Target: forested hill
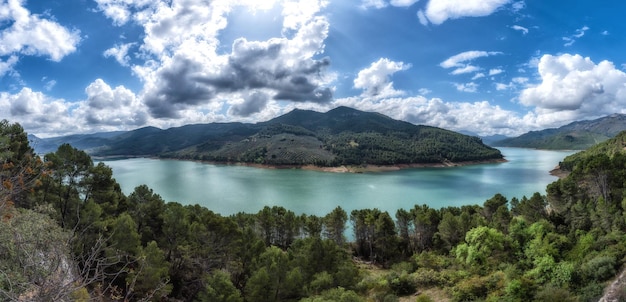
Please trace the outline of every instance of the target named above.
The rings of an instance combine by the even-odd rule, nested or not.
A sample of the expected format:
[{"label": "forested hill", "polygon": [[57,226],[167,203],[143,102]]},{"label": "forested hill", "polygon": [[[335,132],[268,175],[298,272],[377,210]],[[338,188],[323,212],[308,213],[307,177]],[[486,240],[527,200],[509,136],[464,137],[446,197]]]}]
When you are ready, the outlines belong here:
[{"label": "forested hill", "polygon": [[371,164],[384,165],[481,161],[501,159],[502,155],[498,150],[487,146],[478,138],[434,127],[416,125],[406,122],[395,120],[379,113],[365,112],[346,107],[339,107],[324,113],[298,109],[269,121],[254,124],[236,123],[218,123],[191,125],[163,130],[152,128],[144,128],[127,132],[111,137],[97,137],[100,145],[92,144],[87,151],[94,156],[153,156],[221,162],[237,162],[276,165],[307,165],[330,166]]},{"label": "forested hill", "polygon": [[584,150],[596,144],[604,141],[614,136],[621,131],[626,130],[626,115],[622,114],[614,114],[599,119],[574,122],[561,127],[529,132],[517,137],[505,139],[491,143],[493,146],[508,147],[515,147],[563,150]]}]

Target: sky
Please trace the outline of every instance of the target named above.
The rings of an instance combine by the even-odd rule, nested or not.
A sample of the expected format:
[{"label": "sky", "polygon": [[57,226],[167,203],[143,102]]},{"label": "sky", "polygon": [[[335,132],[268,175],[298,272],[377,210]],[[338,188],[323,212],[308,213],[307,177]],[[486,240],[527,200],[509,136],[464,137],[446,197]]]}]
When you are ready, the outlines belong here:
[{"label": "sky", "polygon": [[0,0],[0,119],[20,123],[27,132],[42,137],[134,129],[147,126],[167,128],[189,124],[238,121],[251,123],[268,120],[297,108],[324,112],[341,105],[384,114],[396,119],[484,136],[499,134],[511,136],[626,111],[626,22],[622,22],[625,1],[409,0],[6,0]]}]

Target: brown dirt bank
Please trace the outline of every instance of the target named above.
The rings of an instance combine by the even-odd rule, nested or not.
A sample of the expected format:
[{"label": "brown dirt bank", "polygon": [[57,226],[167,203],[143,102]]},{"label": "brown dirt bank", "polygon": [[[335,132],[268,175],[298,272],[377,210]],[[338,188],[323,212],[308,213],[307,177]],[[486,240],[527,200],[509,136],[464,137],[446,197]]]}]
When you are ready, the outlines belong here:
[{"label": "brown dirt bank", "polygon": [[[337,173],[356,173],[379,172],[397,171],[402,169],[423,168],[435,168],[456,167],[461,166],[482,164],[499,163],[508,162],[504,159],[491,159],[493,160],[475,161],[453,162],[448,161],[441,163],[402,164],[394,165],[360,165],[356,166],[350,165],[345,165],[334,167],[326,167],[311,165],[272,165],[248,163],[232,163],[230,164],[269,169],[297,169]],[[213,162],[209,162],[215,164],[229,164],[227,163]]]}]

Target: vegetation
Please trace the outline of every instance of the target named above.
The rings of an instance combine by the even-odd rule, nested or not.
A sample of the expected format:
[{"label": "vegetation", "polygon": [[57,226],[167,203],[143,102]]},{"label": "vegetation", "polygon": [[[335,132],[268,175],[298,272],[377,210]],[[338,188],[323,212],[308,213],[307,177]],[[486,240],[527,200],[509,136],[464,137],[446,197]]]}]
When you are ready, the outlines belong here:
[{"label": "vegetation", "polygon": [[561,150],[583,150],[613,137],[623,130],[626,130],[626,115],[620,114],[615,114],[595,120],[574,122],[559,128],[553,129],[547,129],[539,131],[532,131],[517,137],[500,140],[492,143],[493,146],[531,148]]},{"label": "vegetation", "polygon": [[[85,146],[94,156],[152,156],[209,161],[299,166],[304,165],[330,166],[351,165],[386,165],[428,163],[443,163],[502,159],[501,153],[496,149],[484,145],[480,139],[433,127],[417,126],[406,122],[398,121],[377,113],[364,112],[345,107],[340,107],[325,113],[302,110],[296,110],[269,121],[255,124],[229,123],[216,123],[201,125],[191,125],[163,130],[155,128],[144,128],[124,133],[104,133],[87,136],[68,136],[65,141]],[[54,142],[62,142],[62,138],[38,140],[39,145],[48,146]]]},{"label": "vegetation", "polygon": [[[266,207],[256,213],[240,213],[226,217],[200,206],[167,202],[145,185],[139,186],[128,196],[122,193],[109,168],[102,164],[95,165],[87,154],[66,144],[41,159],[34,155],[20,126],[3,121],[0,125],[0,217],[0,299],[11,301],[337,301],[397,301],[401,298],[416,301],[597,301],[608,283],[623,267],[626,260],[626,195],[626,155],[622,151],[602,153],[602,146],[566,160],[571,175],[548,186],[546,195],[507,199],[498,193],[482,204],[436,209],[421,204],[392,214],[376,209],[361,209],[347,213],[339,207],[322,217],[295,213],[282,207]],[[626,291],[615,290],[612,299],[626,299]],[[345,232],[350,222],[354,240],[347,241]]]}]

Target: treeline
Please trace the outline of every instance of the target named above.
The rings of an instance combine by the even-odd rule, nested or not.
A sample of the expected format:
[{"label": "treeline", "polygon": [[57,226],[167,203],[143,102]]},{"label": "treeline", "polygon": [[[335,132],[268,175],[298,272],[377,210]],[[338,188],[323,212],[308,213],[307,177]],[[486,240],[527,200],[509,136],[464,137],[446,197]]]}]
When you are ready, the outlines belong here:
[{"label": "treeline", "polygon": [[[547,197],[537,193],[529,197],[507,199],[498,193],[483,204],[435,209],[423,204],[391,213],[374,209],[361,209],[347,213],[340,206],[324,216],[298,214],[281,207],[266,207],[255,213],[241,213],[225,217],[200,206],[165,201],[144,184],[126,196],[112,177],[112,169],[101,163],[96,165],[87,154],[67,144],[41,158],[34,155],[21,126],[3,121],[0,125],[0,178],[2,185],[0,192],[0,296],[2,300],[83,301],[95,300],[142,301],[397,301],[399,297],[419,294],[411,300],[423,301],[597,301],[607,281],[614,277],[626,260],[626,202],[623,195],[625,182],[626,160],[618,155],[577,162],[571,176],[549,185]],[[348,224],[353,233],[349,241],[346,237]],[[626,291],[621,291],[618,298],[626,299]]]}]

